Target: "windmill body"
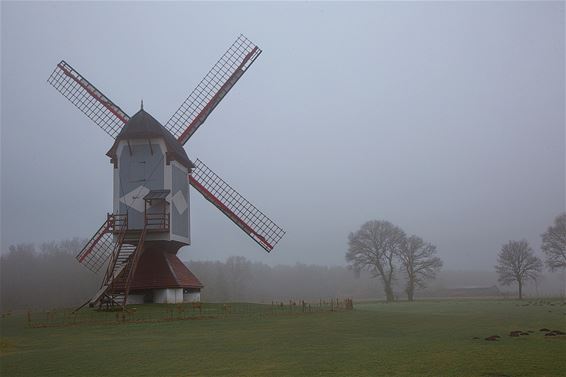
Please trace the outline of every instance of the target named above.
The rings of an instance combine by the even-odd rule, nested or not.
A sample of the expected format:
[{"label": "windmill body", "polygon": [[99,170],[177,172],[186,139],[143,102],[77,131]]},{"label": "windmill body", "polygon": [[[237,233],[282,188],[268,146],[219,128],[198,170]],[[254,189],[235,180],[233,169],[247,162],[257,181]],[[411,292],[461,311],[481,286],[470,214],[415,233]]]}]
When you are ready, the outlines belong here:
[{"label": "windmill body", "polygon": [[142,109],[132,117],[124,127],[107,154],[114,166],[113,213],[128,214],[128,228],[134,230],[142,230],[146,219],[148,219],[151,232],[146,236],[146,241],[174,241],[183,246],[190,244],[189,187],[188,176],[194,166],[182,146],[158,121]]},{"label": "windmill body", "polygon": [[[126,216],[128,224],[126,239],[136,242],[138,234],[147,228],[144,243],[144,249],[131,282],[127,303],[155,302],[160,303],[177,303],[200,300],[200,289],[204,286],[176,256],[179,249],[190,244],[190,216],[188,175],[194,167],[182,146],[159,122],[142,109],[131,118],[125,125],[107,154],[110,158],[114,169],[114,188],[113,213]],[[118,235],[114,235],[114,241],[117,242]]]},{"label": "windmill body", "polygon": [[193,187],[268,253],[283,236],[285,232],[200,160],[191,161],[182,147],[207,118],[260,54],[261,50],[241,35],[230,47],[191,93],[164,126],[142,109],[131,117],[64,61],[59,63],[48,80],[57,90],[115,140],[107,153],[114,168],[113,210],[77,256],[78,261],[93,272],[105,271],[100,288],[85,304],[107,308],[118,307],[124,309],[126,304],[147,302],[174,303],[199,301],[203,285],[176,255],[180,248],[191,244],[189,186]]}]

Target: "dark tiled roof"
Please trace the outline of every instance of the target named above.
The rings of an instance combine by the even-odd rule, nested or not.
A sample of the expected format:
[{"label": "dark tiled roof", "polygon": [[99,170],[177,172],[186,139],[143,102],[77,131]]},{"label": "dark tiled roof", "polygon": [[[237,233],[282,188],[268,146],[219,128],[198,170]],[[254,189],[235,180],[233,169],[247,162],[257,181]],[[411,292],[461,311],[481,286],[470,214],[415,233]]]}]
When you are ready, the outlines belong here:
[{"label": "dark tiled roof", "polygon": [[198,279],[176,255],[170,253],[166,253],[165,255],[176,279],[179,284],[184,287],[198,288],[202,288],[203,285]]},{"label": "dark tiled roof", "polygon": [[175,254],[159,250],[151,249],[146,251],[141,255],[130,289],[134,291],[137,290],[175,288],[202,288],[203,284],[198,279],[178,258]]},{"label": "dark tiled roof", "polygon": [[186,167],[190,169],[194,167],[193,163],[189,159],[183,147],[168,130],[164,127],[154,118],[142,109],[131,117],[127,124],[123,128],[116,138],[114,143],[107,153],[108,157],[115,158],[116,149],[120,140],[135,139],[163,138],[167,147],[169,153],[173,158]]}]

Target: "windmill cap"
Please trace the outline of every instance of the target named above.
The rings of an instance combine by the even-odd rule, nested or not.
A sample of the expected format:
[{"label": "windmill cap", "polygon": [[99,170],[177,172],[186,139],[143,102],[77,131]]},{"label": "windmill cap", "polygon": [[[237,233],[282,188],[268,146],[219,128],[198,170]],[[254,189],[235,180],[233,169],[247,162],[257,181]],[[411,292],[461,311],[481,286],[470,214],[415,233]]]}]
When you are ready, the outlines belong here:
[{"label": "windmill cap", "polygon": [[153,138],[162,138],[165,142],[170,159],[176,160],[184,166],[190,169],[194,168],[194,164],[189,159],[183,147],[168,130],[164,127],[154,118],[148,113],[141,108],[137,113],[130,118],[116,138],[114,143],[106,155],[113,159],[116,159],[116,152],[119,142],[123,140],[129,140],[138,139],[147,140]]}]

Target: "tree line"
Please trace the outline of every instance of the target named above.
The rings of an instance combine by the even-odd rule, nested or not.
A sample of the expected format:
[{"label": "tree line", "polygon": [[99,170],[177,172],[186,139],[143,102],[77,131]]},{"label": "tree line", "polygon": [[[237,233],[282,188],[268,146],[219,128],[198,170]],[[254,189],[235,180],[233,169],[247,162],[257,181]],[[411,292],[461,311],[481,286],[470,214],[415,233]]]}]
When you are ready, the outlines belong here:
[{"label": "tree line", "polygon": [[[355,299],[375,298],[378,284],[366,274],[356,278],[345,266],[326,266],[301,264],[272,266],[252,261],[240,256],[232,256],[223,261],[190,261],[185,263],[204,285],[201,295],[202,300],[206,302],[262,302],[298,300],[314,301],[340,297],[351,297]],[[0,311],[22,309],[47,309],[78,306],[90,298],[99,288],[102,276],[91,272],[78,263],[75,256],[87,240],[72,239],[55,242],[47,242],[36,245],[29,243],[13,245],[0,254]]]},{"label": "tree line", "polygon": [[[348,238],[347,266],[326,266],[301,264],[272,266],[250,261],[244,257],[234,256],[222,261],[191,261],[186,264],[203,283],[202,300],[210,302],[249,301],[258,302],[284,301],[302,299],[311,301],[336,297],[350,297],[356,299],[384,298],[390,301],[398,299],[397,294],[404,292],[411,301],[418,290],[421,297],[444,289],[471,285],[494,284],[496,277],[490,278],[450,271],[441,272],[442,261],[436,256],[436,247],[416,236],[408,236],[398,227],[385,221],[374,220],[365,224],[356,232],[350,234]],[[101,276],[93,274],[78,263],[74,257],[87,240],[75,239],[56,242],[47,242],[37,245],[26,243],[11,246],[0,254],[0,310],[15,309],[47,309],[80,305],[92,296],[99,288]],[[542,260],[536,256],[526,241],[509,241],[503,246],[498,256],[499,281],[503,284],[520,283],[520,297],[522,297],[524,283],[537,278],[537,284],[541,282]],[[542,235],[542,252],[545,257],[544,262],[550,271],[564,271],[566,267],[566,212],[556,218],[553,224]],[[442,275],[432,284],[437,274]],[[428,285],[428,290],[422,290]]]},{"label": "tree line", "polygon": [[47,242],[36,245],[29,243],[10,245],[8,251],[3,252],[0,258],[0,305],[2,310],[15,309],[48,309],[80,305],[99,288],[101,277],[91,273],[78,263],[74,256],[84,246],[85,240],[76,238],[57,242]]}]

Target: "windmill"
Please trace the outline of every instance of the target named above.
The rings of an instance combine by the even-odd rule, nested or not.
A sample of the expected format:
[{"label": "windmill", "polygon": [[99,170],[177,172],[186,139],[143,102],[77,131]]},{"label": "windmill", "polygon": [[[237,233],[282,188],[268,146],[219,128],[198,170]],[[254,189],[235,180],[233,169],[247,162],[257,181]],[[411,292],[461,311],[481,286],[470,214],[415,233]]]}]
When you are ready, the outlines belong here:
[{"label": "windmill", "polygon": [[176,256],[180,248],[190,244],[189,185],[193,187],[266,251],[270,252],[285,232],[200,160],[190,161],[183,146],[196,131],[261,53],[260,49],[241,34],[163,126],[142,108],[134,116],[129,116],[65,61],[60,61],[47,81],[115,141],[107,153],[114,170],[113,191],[113,212],[107,214],[106,219],[76,257],[78,261],[93,272],[105,271],[100,288],[86,304],[107,308],[118,307],[125,308],[126,303],[156,302],[161,303],[180,303],[200,300],[200,290],[203,286],[196,276]]}]

